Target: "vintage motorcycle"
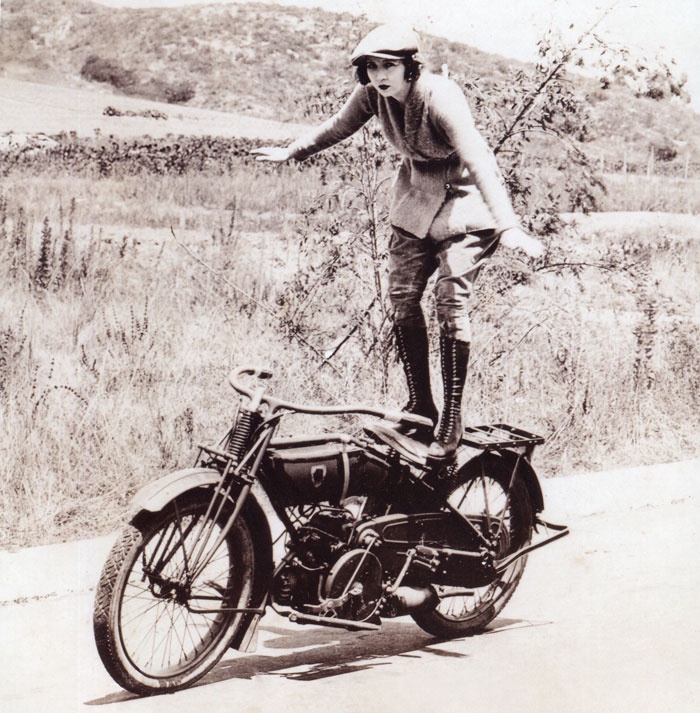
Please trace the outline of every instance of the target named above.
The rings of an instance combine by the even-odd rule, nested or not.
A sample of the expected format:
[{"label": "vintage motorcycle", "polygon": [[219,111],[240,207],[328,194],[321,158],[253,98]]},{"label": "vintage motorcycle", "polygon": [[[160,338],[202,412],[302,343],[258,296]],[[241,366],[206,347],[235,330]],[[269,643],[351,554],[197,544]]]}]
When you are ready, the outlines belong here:
[{"label": "vintage motorcycle", "polygon": [[[231,429],[217,447],[200,447],[195,467],[173,472],[146,485],[135,497],[133,516],[105,562],[95,596],[94,631],[99,656],[116,683],[140,696],[186,688],[206,674],[229,649],[250,650],[260,620],[269,607],[292,622],[376,631],[384,618],[410,615],[423,630],[443,639],[478,634],[502,611],[521,579],[529,552],[568,534],[567,527],[542,521],[543,495],[531,462],[532,452],[544,439],[505,424],[466,428],[455,460],[448,463],[429,462],[425,445],[402,435],[379,419],[355,433],[274,439],[281,419],[287,414],[361,414],[403,422],[426,423],[420,416],[382,411],[361,405],[313,406],[296,404],[269,396],[264,385],[273,375],[261,368],[241,368],[231,373],[230,382],[239,395]],[[282,533],[273,543],[271,524]]]}]

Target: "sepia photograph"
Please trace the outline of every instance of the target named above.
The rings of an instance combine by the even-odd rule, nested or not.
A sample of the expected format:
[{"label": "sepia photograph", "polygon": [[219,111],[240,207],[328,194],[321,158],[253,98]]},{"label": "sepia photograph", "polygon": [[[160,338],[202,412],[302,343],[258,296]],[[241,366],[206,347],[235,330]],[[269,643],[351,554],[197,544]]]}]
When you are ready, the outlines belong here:
[{"label": "sepia photograph", "polygon": [[700,534],[700,7],[696,0],[575,2],[570,0],[118,0],[0,0],[0,684],[0,710],[9,713],[236,711],[243,713],[500,713],[693,713],[700,709],[700,577],[694,545]]}]

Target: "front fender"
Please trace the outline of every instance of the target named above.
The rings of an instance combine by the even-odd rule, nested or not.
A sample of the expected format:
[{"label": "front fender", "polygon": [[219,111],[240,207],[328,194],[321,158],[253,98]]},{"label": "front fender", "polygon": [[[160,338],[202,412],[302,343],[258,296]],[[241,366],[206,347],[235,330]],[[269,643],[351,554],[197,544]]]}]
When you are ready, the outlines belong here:
[{"label": "front fender", "polygon": [[[199,467],[175,471],[149,483],[140,489],[133,498],[131,522],[135,522],[146,513],[154,513],[162,510],[177,497],[191,490],[216,484],[221,477],[219,472],[214,469]],[[264,510],[253,492],[248,492],[241,516],[246,518],[254,538],[256,564],[254,584],[249,606],[260,607],[265,605],[272,578],[274,566],[272,548],[272,541],[269,522]],[[245,613],[230,644],[231,648],[240,648],[251,625],[255,619],[255,614]]]},{"label": "front fender", "polygon": [[[136,493],[132,501],[130,522],[135,522],[143,512],[159,512],[175,499],[186,492],[202,487],[212,486],[218,482],[221,476],[217,470],[209,468],[196,467],[185,469],[177,470],[147,484]],[[271,553],[272,547],[269,522],[261,505],[253,492],[248,492],[244,512],[250,520],[257,538]]]},{"label": "front fender", "polygon": [[177,470],[147,484],[136,493],[132,501],[131,520],[144,510],[151,512],[158,512],[174,499],[185,492],[196,488],[214,484],[220,479],[220,473],[215,469],[199,467]]}]

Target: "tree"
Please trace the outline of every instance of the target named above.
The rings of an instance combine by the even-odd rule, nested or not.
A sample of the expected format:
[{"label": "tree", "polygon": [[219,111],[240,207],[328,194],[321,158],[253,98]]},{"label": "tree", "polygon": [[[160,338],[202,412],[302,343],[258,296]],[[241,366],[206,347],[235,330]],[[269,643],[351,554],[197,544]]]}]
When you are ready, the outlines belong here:
[{"label": "tree", "polygon": [[[387,214],[385,186],[399,159],[376,126],[364,126],[351,142],[337,150],[331,149],[307,161],[316,164],[320,169],[324,190],[302,215],[298,226],[303,260],[299,270],[287,283],[279,299],[283,316],[283,325],[288,334],[301,335],[310,342],[318,344],[328,360],[333,359],[352,338],[358,343],[364,359],[370,359],[372,369],[381,375],[381,389],[386,390],[388,371],[389,325],[385,293]],[[338,110],[349,94],[349,84],[339,89],[320,90],[307,99],[306,112],[317,120]]]},{"label": "tree", "polygon": [[[561,229],[560,212],[593,211],[605,186],[596,172],[596,160],[586,152],[588,109],[586,96],[577,91],[568,70],[595,62],[601,77],[615,77],[620,50],[610,46],[595,32],[607,13],[570,43],[550,32],[539,42],[539,59],[533,66],[512,71],[504,80],[487,85],[478,79],[452,76],[466,90],[479,128],[496,153],[514,204],[530,231],[546,239]],[[386,265],[384,244],[386,207],[385,184],[397,158],[378,131],[366,127],[349,147],[327,151],[314,160],[321,166],[325,190],[303,216],[302,253],[307,257],[282,295],[285,327],[292,333],[303,333],[308,341],[325,340],[330,344],[325,350],[328,359],[333,358],[352,336],[358,340],[364,354],[383,373],[382,386],[387,382],[388,321],[383,287]],[[307,114],[319,118],[333,113],[348,96],[349,86],[340,91],[321,91],[307,103]],[[581,269],[570,263],[555,248],[534,269]],[[645,74],[658,83],[665,76],[671,88],[672,73],[645,65],[636,67],[639,75]],[[522,272],[509,269],[497,279],[511,282],[498,287],[505,290],[527,278]]]}]

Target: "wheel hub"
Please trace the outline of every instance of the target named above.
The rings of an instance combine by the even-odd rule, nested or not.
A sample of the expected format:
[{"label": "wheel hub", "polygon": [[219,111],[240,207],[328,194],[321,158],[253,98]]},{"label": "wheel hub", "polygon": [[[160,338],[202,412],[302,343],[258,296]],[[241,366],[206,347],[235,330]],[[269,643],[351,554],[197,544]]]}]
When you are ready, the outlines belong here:
[{"label": "wheel hub", "polygon": [[149,587],[151,592],[155,598],[174,601],[180,605],[184,605],[191,599],[191,586],[187,583],[183,583],[177,580],[166,578],[151,572],[146,572],[149,579],[150,586]]}]

